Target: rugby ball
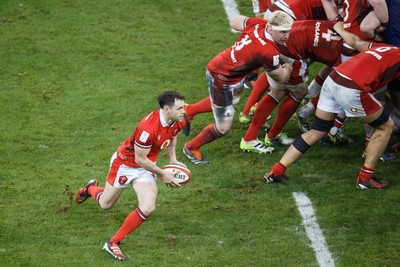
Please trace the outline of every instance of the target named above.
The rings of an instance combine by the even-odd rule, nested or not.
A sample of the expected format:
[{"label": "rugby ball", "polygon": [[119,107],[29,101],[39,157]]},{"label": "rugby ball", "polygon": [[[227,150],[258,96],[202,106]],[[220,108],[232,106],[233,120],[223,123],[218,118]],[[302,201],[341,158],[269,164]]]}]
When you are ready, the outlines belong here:
[{"label": "rugby ball", "polygon": [[190,170],[185,167],[181,165],[171,164],[167,165],[165,165],[162,169],[172,173],[175,173],[175,179],[174,177],[175,182],[179,183],[180,184],[185,184],[189,182],[192,176]]}]

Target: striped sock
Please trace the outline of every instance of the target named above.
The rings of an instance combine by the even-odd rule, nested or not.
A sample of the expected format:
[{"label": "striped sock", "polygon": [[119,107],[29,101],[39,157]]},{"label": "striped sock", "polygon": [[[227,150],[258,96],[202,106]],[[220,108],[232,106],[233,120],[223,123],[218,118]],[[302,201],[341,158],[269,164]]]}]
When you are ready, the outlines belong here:
[{"label": "striped sock", "polygon": [[136,209],[127,216],[122,225],[115,235],[110,239],[110,242],[118,243],[122,241],[125,237],[139,227],[148,217],[141,211],[139,207],[136,208]]},{"label": "striped sock", "polygon": [[104,190],[104,187],[98,187],[94,185],[92,185],[88,188],[88,192],[97,203],[99,202],[99,199],[102,194]]},{"label": "striped sock", "polygon": [[366,182],[373,177],[374,173],[374,168],[369,168],[364,165],[363,165],[359,173],[359,178],[362,182]]},{"label": "striped sock", "polygon": [[187,144],[188,149],[193,150],[199,150],[200,147],[213,141],[223,136],[217,129],[215,123],[212,123],[207,126],[193,139],[189,142]]}]

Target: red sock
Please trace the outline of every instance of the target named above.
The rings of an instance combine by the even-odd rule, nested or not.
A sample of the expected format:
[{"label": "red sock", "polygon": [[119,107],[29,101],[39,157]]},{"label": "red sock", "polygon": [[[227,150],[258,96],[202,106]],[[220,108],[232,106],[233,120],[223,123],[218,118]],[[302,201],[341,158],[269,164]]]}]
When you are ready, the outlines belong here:
[{"label": "red sock", "polygon": [[314,80],[318,85],[322,87],[323,84],[325,79],[321,78],[318,74],[317,76],[315,76]]},{"label": "red sock", "polygon": [[210,97],[208,97],[204,99],[197,102],[193,104],[189,104],[186,108],[185,110],[189,119],[191,120],[194,116],[201,113],[212,112]]},{"label": "red sock", "polygon": [[98,187],[94,185],[90,185],[92,186],[89,186],[88,191],[87,191],[98,204],[99,200],[99,199],[102,194],[104,190],[104,187]]},{"label": "red sock", "polygon": [[260,130],[263,123],[265,123],[265,122],[267,118],[272,112],[279,102],[274,98],[268,94],[258,103],[256,111],[255,113],[244,138],[243,138],[246,142],[257,139],[259,130]]},{"label": "red sock", "polygon": [[285,174],[287,168],[282,164],[283,163],[278,162],[276,163],[275,163],[272,169],[272,173],[273,172],[275,176],[281,176]]},{"label": "red sock", "polygon": [[359,178],[362,182],[366,182],[370,179],[371,179],[374,174],[374,168],[369,168],[364,165],[363,165],[359,173]]},{"label": "red sock", "polygon": [[271,139],[275,138],[281,132],[283,128],[286,123],[296,111],[301,102],[302,101],[297,99],[292,96],[293,95],[288,95],[279,108],[276,118],[267,136]]},{"label": "red sock", "polygon": [[141,211],[139,207],[132,212],[127,216],[122,225],[115,235],[110,239],[110,242],[118,243],[122,241],[125,237],[139,227],[147,218],[147,216]]},{"label": "red sock", "polygon": [[317,107],[318,102],[320,94],[316,95],[313,99],[312,97],[311,102],[315,108],[316,107]]},{"label": "red sock", "polygon": [[217,139],[223,136],[216,128],[215,123],[212,123],[207,126],[193,139],[189,142],[187,144],[187,148],[190,150],[199,150],[200,147]]},{"label": "red sock", "polygon": [[252,106],[256,104],[261,98],[262,97],[269,87],[269,83],[266,75],[264,71],[257,79],[250,95],[242,112],[243,112],[244,115],[249,115],[250,110]]},{"label": "red sock", "polygon": [[338,128],[341,128],[343,124],[346,119],[346,117],[344,118],[342,118],[338,116],[337,115],[334,121],[334,126]]}]

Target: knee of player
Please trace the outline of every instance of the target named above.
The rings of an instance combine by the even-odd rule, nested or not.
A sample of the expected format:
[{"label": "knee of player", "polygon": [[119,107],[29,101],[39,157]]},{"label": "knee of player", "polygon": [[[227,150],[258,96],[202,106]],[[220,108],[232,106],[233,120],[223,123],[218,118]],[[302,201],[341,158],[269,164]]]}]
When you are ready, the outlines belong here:
[{"label": "knee of player", "polygon": [[301,103],[302,100],[307,96],[308,92],[307,88],[306,90],[299,91],[295,92],[291,92],[291,94],[290,94],[293,99],[297,102]]},{"label": "knee of player", "polygon": [[381,125],[381,126],[386,133],[387,131],[389,135],[390,134],[393,132],[395,124],[394,126],[394,123],[392,119],[390,119],[385,123]]},{"label": "knee of player", "polygon": [[310,146],[303,138],[304,137],[300,136],[296,138],[292,145],[300,152],[303,154],[304,154],[309,150]]},{"label": "knee of player", "polygon": [[231,127],[221,127],[220,129],[216,129],[218,130],[216,131],[218,136],[223,136],[225,135],[230,131]]},{"label": "knee of player", "polygon": [[391,133],[394,129],[395,125],[395,124],[393,120],[389,117],[389,119],[386,124],[388,128],[390,128]]},{"label": "knee of player", "polygon": [[290,94],[297,99],[300,100],[304,99],[306,95],[307,95],[309,91],[308,90],[308,85],[305,83],[299,83],[295,88],[295,90],[291,91]]},{"label": "knee of player", "polygon": [[105,210],[112,208],[114,203],[110,202],[107,202],[103,201],[100,199],[98,203],[101,208]]},{"label": "knee of player", "polygon": [[381,130],[387,132],[392,132],[394,128],[394,123],[392,119],[390,118],[389,113],[385,110],[383,110],[383,111],[379,117],[373,121],[368,124],[377,130]]},{"label": "knee of player", "polygon": [[222,123],[215,123],[212,129],[215,135],[221,137],[227,134],[230,130],[232,126],[232,121],[226,121]]},{"label": "knee of player", "polygon": [[322,132],[329,132],[330,130],[334,125],[334,120],[326,120],[322,119],[317,116],[315,116],[314,123],[312,127],[312,129]]},{"label": "knee of player", "polygon": [[156,205],[155,203],[153,204],[139,205],[140,210],[147,216],[150,216],[156,209]]}]

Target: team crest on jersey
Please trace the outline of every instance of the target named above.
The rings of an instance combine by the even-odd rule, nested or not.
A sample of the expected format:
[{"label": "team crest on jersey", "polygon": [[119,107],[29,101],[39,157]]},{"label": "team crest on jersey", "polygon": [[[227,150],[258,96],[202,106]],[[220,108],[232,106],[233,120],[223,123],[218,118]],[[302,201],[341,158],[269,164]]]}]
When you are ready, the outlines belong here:
[{"label": "team crest on jersey", "polygon": [[178,131],[177,127],[176,129],[175,127],[173,134],[174,136],[177,135]]},{"label": "team crest on jersey", "polygon": [[161,144],[161,149],[163,149],[168,146],[169,146],[169,145],[171,141],[168,139],[167,140],[166,139],[162,145]]},{"label": "team crest on jersey", "polygon": [[143,131],[140,136],[139,140],[144,143],[146,142],[150,134],[145,131]]},{"label": "team crest on jersey", "polygon": [[125,176],[120,176],[118,182],[120,182],[118,183],[122,185],[125,184],[128,180],[129,179]]},{"label": "team crest on jersey", "polygon": [[158,135],[157,139],[160,140],[161,139],[161,135]]}]

